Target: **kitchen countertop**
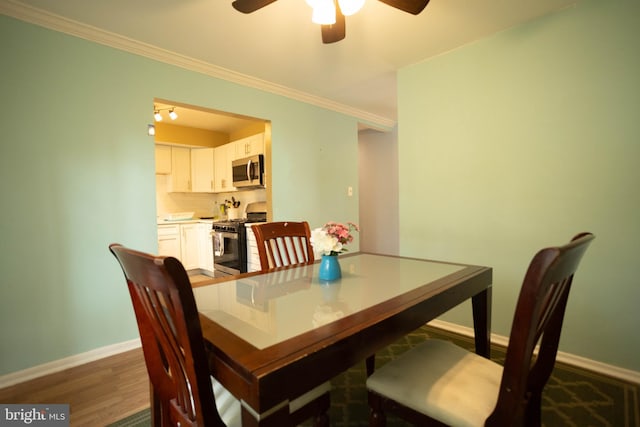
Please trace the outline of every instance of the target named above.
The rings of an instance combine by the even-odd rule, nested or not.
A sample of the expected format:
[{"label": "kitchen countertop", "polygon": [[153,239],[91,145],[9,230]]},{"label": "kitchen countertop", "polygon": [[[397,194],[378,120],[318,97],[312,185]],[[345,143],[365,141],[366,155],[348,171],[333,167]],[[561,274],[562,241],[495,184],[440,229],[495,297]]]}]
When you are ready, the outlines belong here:
[{"label": "kitchen countertop", "polygon": [[253,225],[263,224],[267,222],[265,221],[263,222],[256,222],[246,223],[245,226],[246,228],[250,228]]},{"label": "kitchen countertop", "polygon": [[210,218],[206,219],[198,218],[192,218],[194,219],[182,220],[166,220],[158,219],[157,221],[157,225],[168,225],[185,224],[200,223],[213,224],[214,220],[214,219]]}]

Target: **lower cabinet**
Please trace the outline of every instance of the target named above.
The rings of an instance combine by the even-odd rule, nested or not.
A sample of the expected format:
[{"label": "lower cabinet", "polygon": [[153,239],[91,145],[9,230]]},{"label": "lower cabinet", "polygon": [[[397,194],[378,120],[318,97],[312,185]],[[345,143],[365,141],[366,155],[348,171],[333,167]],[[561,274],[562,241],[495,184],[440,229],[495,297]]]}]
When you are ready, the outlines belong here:
[{"label": "lower cabinet", "polygon": [[171,256],[180,259],[181,257],[181,238],[180,225],[174,224],[176,225],[158,225],[158,255]]},{"label": "lower cabinet", "polygon": [[181,255],[180,259],[186,270],[191,270],[199,268],[198,238],[198,223],[194,223],[190,224],[180,224],[181,232]]},{"label": "lower cabinet", "polygon": [[213,273],[214,269],[214,256],[213,245],[212,228],[211,224],[205,223],[198,223],[198,243],[199,265],[200,269]]},{"label": "lower cabinet", "polygon": [[211,230],[211,223],[195,223],[158,225],[158,255],[171,256],[180,260],[186,270],[202,269],[209,272],[213,272],[214,259],[212,238],[210,234]]}]

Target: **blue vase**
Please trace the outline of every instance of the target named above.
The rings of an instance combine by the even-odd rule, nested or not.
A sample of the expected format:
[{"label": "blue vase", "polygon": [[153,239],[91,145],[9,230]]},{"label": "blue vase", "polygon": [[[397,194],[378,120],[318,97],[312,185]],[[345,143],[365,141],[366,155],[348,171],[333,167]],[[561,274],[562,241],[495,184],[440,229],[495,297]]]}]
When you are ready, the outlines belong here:
[{"label": "blue vase", "polygon": [[318,277],[320,281],[334,281],[341,278],[341,270],[337,255],[322,255],[322,259],[319,268]]}]

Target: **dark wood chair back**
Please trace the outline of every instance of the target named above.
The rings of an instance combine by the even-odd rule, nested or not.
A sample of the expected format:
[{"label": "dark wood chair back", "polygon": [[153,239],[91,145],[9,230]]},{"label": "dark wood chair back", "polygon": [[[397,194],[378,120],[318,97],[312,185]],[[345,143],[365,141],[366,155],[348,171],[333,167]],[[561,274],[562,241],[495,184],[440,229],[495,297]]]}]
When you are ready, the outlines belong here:
[{"label": "dark wood chair back", "polygon": [[157,257],[126,248],[118,244],[112,244],[109,248],[120,264],[124,273],[134,308],[151,385],[154,425],[213,426],[225,427],[216,407],[198,314],[190,282],[183,266],[177,259],[170,257]]},{"label": "dark wood chair back", "polygon": [[[517,303],[506,355],[498,399],[495,410],[488,419],[486,425],[501,426],[521,424],[526,425],[540,425],[540,408],[542,392],[552,372],[556,358],[566,306],[574,275],[584,254],[594,237],[591,233],[581,233],[574,237],[571,242],[563,246],[547,248],[540,251],[533,258],[526,273]],[[534,351],[539,343],[538,357],[534,357]]]},{"label": "dark wood chair back", "polygon": [[261,264],[262,272],[274,268],[293,265],[310,264],[314,262],[314,256],[312,246],[310,240],[310,228],[308,222],[273,222],[261,224],[252,225],[252,229],[255,235]]},{"label": "dark wood chair back", "polygon": [[[386,426],[386,411],[390,411],[416,425],[444,426],[444,422],[498,427],[513,426],[541,426],[541,398],[543,389],[551,374],[554,366],[567,302],[574,275],[584,254],[594,237],[591,233],[580,233],[564,246],[542,249],[533,258],[525,275],[518,299],[503,368],[493,364],[450,343],[440,344],[436,340],[426,341],[407,353],[410,357],[401,356],[372,375],[369,384],[370,426]],[[478,390],[491,390],[495,388],[495,393],[478,398]],[[399,391],[406,385],[412,392],[410,398]],[[464,378],[460,372],[468,372],[471,365],[475,370]],[[484,397],[491,403],[485,407]],[[396,400],[387,396],[385,392],[393,395]],[[534,351],[539,344],[537,358]],[[419,406],[411,409],[409,404]],[[438,405],[452,405],[445,408]]]}]

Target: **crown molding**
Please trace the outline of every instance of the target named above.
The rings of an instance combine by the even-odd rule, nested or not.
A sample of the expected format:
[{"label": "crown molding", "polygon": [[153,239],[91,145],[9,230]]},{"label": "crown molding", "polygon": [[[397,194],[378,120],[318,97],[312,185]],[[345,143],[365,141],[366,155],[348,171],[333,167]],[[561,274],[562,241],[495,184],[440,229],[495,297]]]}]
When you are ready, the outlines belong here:
[{"label": "crown molding", "polygon": [[227,69],[202,61],[107,31],[54,14],[14,0],[3,0],[0,4],[0,12],[13,18],[100,44],[209,76],[278,95],[348,115],[360,119],[373,128],[389,130],[395,126],[395,120],[384,117],[321,97],[263,80]]}]

